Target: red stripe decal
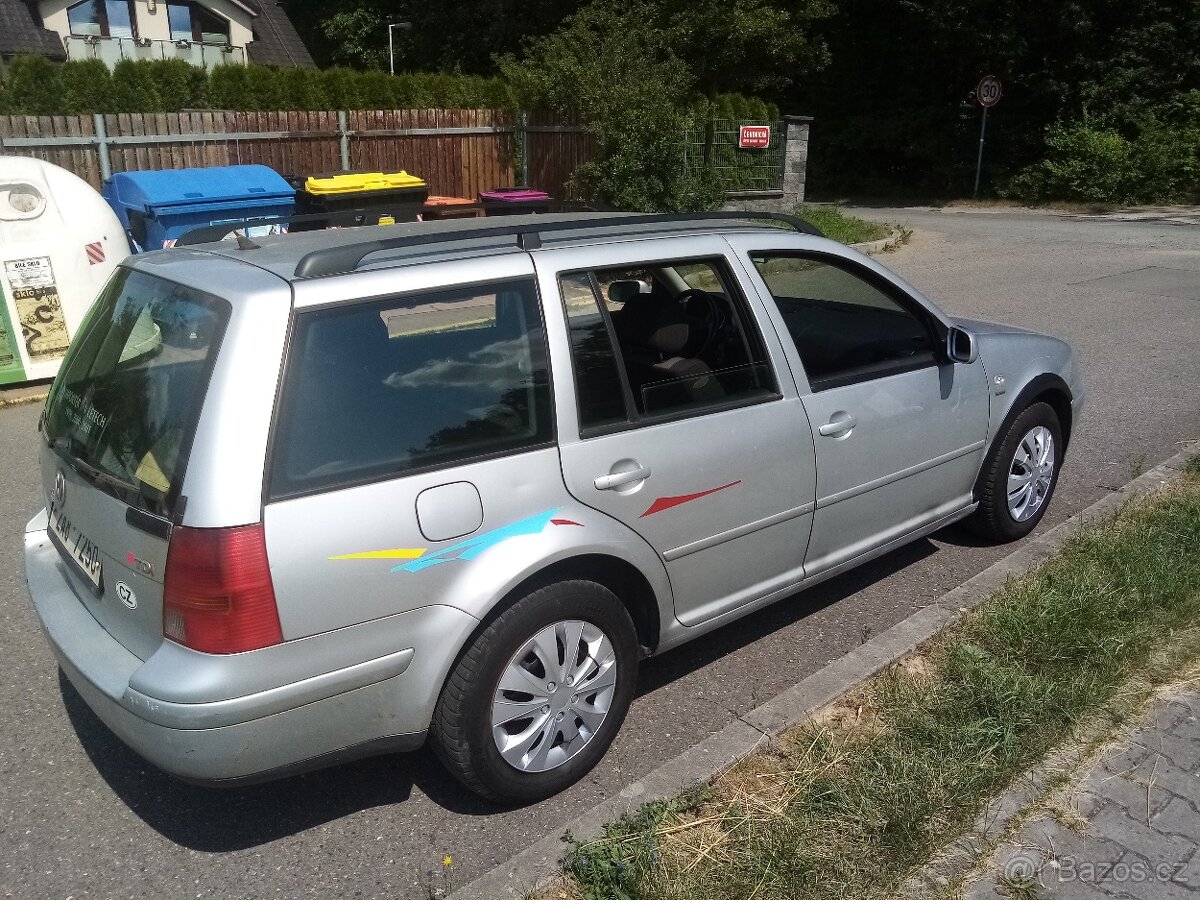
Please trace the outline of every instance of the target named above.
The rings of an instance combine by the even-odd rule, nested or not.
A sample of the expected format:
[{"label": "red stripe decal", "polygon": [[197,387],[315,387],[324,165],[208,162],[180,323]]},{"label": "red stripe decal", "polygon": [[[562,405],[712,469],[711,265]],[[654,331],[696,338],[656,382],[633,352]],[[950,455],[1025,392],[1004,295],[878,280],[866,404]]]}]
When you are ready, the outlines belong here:
[{"label": "red stripe decal", "polygon": [[653,503],[640,517],[646,517],[698,499],[740,484],[741,479],[722,486],[692,494],[678,496],[658,498]]},{"label": "red stripe decal", "polygon": [[562,526],[576,526],[583,527],[582,524],[572,520],[556,518],[550,520],[552,524]]}]

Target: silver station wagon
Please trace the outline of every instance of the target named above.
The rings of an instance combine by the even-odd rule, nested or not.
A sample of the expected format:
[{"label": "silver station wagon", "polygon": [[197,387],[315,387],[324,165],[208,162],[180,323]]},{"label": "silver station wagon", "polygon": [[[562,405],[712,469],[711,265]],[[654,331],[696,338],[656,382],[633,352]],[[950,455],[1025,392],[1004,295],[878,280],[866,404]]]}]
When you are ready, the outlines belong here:
[{"label": "silver station wagon", "polygon": [[639,662],[959,519],[1000,542],[1027,535],[1048,505],[1083,394],[1070,348],[1060,340],[1015,328],[953,318],[881,265],[783,215],[774,225],[731,214],[671,216],[576,214],[388,226],[195,245],[131,258],[106,286],[69,351],[40,420],[40,464],[47,508],[26,526],[25,555],[29,591],[53,651],[72,685],[109,728],[146,760],[189,781],[230,783],[285,774],[365,754],[416,748],[428,739],[444,765],[470,789],[500,802],[529,802],[566,788],[596,765],[617,733],[634,694]]}]

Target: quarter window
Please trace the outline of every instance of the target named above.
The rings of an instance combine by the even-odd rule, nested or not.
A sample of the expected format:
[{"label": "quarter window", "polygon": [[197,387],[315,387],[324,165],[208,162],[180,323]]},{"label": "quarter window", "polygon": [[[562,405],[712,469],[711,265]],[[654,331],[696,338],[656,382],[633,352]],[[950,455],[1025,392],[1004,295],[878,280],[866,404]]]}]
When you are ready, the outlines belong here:
[{"label": "quarter window", "polygon": [[560,288],[571,337],[581,428],[600,428],[656,416],[688,414],[777,396],[774,379],[764,350],[741,299],[729,287],[730,282],[717,264],[706,260],[683,260],[636,267],[574,273],[560,277]]},{"label": "quarter window", "polygon": [[274,496],[298,493],[331,485],[365,481],[546,444],[552,439],[549,378],[543,331],[533,282],[519,281],[461,290],[452,290],[298,314],[272,472]]},{"label": "quarter window", "polygon": [[822,259],[793,255],[752,254],[752,260],[776,303],[806,371],[812,390],[816,391],[935,364],[938,345],[928,319],[907,308],[867,278]]}]

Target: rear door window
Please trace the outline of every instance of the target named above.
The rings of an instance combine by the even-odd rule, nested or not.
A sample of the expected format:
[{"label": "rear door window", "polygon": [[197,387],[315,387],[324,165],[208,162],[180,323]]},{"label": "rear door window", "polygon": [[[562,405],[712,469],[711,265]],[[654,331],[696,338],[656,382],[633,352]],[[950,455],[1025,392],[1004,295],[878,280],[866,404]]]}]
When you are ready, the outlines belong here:
[{"label": "rear door window", "polygon": [[275,498],[367,481],[548,444],[553,438],[547,353],[534,282],[521,280],[405,296],[302,313],[297,316],[272,464],[271,493]]},{"label": "rear door window", "polygon": [[179,490],[188,453],[230,307],[224,300],[138,271],[119,269],[89,312],[62,365],[47,404],[43,432],[52,449],[98,488],[154,514],[169,515]]},{"label": "rear door window", "polygon": [[689,416],[779,397],[765,350],[742,299],[719,260],[680,260],[633,268],[602,269],[561,274],[558,282],[569,326],[579,402],[580,427],[585,430],[610,429],[651,418]]}]

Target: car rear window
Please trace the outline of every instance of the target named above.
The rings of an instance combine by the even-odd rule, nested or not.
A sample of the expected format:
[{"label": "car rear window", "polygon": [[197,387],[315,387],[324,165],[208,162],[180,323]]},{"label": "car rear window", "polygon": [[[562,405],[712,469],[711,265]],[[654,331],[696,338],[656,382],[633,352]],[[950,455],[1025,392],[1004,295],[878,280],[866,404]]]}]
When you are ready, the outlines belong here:
[{"label": "car rear window", "polygon": [[217,350],[231,311],[227,302],[182,285],[122,267],[104,288],[70,347],[49,397],[43,424],[44,436],[56,453],[100,488],[135,506],[160,515],[171,515]]},{"label": "car rear window", "polygon": [[372,480],[492,455],[516,452],[549,443],[553,437],[549,377],[544,336],[534,282],[522,280],[412,295],[298,314],[296,319],[271,468],[271,495],[277,497]]}]

